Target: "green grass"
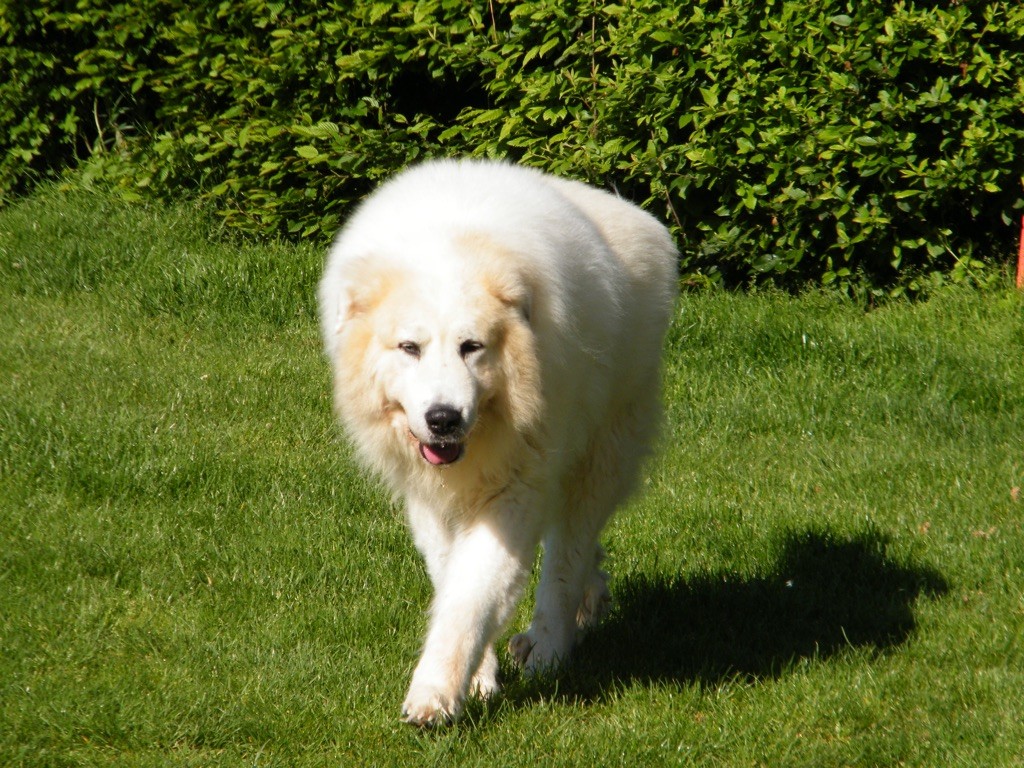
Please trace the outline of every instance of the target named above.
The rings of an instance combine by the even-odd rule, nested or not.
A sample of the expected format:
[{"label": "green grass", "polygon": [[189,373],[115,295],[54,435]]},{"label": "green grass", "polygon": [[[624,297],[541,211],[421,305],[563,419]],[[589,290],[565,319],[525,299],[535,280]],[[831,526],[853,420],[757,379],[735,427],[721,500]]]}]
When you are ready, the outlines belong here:
[{"label": "green grass", "polygon": [[1024,301],[1008,288],[984,294],[950,290],[918,306],[898,303],[867,313],[833,297],[708,293],[682,296],[667,352],[668,427],[642,494],[610,527],[606,539],[617,604],[608,621],[582,644],[576,663],[556,680],[524,683],[503,658],[506,695],[447,730],[423,734],[398,723],[399,708],[422,634],[430,588],[398,514],[382,491],[359,474],[331,421],[327,374],[315,328],[313,292],[323,254],[311,248],[234,244],[210,237],[215,225],[187,209],[128,207],[97,196],[50,191],[0,213],[0,765],[98,765],[419,765],[1010,766],[1024,763],[1024,501],[1014,489],[1024,486]]}]

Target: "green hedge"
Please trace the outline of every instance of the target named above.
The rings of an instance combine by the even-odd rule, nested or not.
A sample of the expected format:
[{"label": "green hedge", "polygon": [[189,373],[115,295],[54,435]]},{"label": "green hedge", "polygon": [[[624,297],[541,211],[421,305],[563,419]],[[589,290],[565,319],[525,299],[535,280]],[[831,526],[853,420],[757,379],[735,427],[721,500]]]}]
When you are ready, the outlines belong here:
[{"label": "green hedge", "polygon": [[127,194],[200,195],[232,225],[261,234],[324,238],[336,229],[353,203],[382,178],[420,157],[466,153],[510,158],[615,188],[663,218],[677,232],[687,276],[733,284],[768,281],[787,286],[813,282],[880,291],[923,290],[938,281],[968,279],[978,268],[1007,262],[1024,208],[1024,10],[1020,2],[889,3],[638,0],[618,4],[585,0],[444,0],[186,3],[181,0],[79,1],[73,11],[62,0],[0,1],[0,93],[0,198],[21,194],[42,176],[81,162],[83,177],[115,183]]}]

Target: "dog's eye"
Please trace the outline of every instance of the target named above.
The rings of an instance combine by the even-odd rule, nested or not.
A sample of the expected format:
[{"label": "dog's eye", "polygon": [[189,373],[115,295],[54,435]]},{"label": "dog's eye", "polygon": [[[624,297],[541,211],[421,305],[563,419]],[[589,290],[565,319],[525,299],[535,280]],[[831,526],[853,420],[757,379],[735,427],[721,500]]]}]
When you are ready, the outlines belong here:
[{"label": "dog's eye", "polygon": [[419,358],[421,353],[420,347],[417,343],[409,341],[403,341],[398,344],[398,349],[407,354],[413,357]]},{"label": "dog's eye", "polygon": [[465,340],[460,346],[460,355],[465,358],[474,353],[483,349],[484,347],[483,343],[475,340]]}]

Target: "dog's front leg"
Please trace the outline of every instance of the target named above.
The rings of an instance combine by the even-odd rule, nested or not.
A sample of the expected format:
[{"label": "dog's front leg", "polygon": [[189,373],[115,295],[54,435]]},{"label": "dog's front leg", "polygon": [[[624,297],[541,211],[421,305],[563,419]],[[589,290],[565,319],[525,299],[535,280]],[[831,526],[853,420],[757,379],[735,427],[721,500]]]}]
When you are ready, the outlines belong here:
[{"label": "dog's front leg", "polygon": [[445,566],[444,577],[438,581],[427,638],[403,707],[403,717],[407,722],[418,725],[430,725],[453,720],[458,717],[473,675],[480,668],[485,652],[512,616],[526,582],[539,534],[525,512],[506,508],[487,510],[453,537]]}]

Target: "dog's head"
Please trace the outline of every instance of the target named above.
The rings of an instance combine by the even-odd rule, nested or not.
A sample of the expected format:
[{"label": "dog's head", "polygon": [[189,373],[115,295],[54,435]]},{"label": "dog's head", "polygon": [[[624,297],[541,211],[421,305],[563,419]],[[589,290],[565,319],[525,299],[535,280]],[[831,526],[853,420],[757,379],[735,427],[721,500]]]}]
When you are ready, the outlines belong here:
[{"label": "dog's head", "polygon": [[[506,429],[529,441],[539,423],[541,411],[540,370],[531,323],[532,293],[522,276],[492,268],[469,268],[458,259],[441,269],[414,269],[378,258],[362,258],[347,262],[340,287],[328,297],[334,306],[321,306],[328,351],[334,367],[336,408],[359,442],[373,432],[387,443],[388,452],[400,451],[432,466],[446,466],[472,454],[476,434]],[[322,304],[328,291],[321,286]]]}]

